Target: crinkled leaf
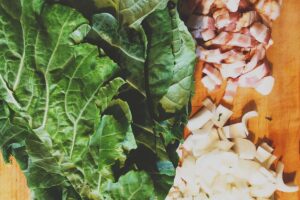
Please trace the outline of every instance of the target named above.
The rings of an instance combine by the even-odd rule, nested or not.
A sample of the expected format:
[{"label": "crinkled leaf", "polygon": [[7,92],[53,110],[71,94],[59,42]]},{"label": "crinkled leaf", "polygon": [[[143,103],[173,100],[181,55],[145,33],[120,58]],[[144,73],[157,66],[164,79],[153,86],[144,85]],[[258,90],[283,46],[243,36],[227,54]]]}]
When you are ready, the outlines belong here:
[{"label": "crinkled leaf", "polygon": [[115,60],[124,70],[124,76],[129,84],[140,91],[144,94],[145,93],[145,89],[144,68],[146,43],[143,39],[142,32],[131,30],[125,27],[119,28],[119,22],[110,14],[104,13],[94,15],[93,20],[93,24],[92,29],[89,35],[89,39],[93,40],[97,44],[103,48],[109,56]]},{"label": "crinkled leaf", "polygon": [[149,94],[153,103],[153,108],[156,116],[160,117],[165,113],[175,113],[183,109],[188,104],[191,97],[191,93],[193,86],[193,75],[195,60],[195,45],[191,36],[183,22],[180,19],[174,3],[170,2],[168,8],[154,12],[146,19],[143,26],[147,35],[149,44],[147,54],[147,64],[146,68],[149,87]]},{"label": "crinkled leaf", "polygon": [[[127,113],[130,112],[126,103],[119,100],[109,107],[107,112],[101,119],[100,124],[95,133],[91,138],[89,146],[90,152],[95,162],[98,164],[100,172],[101,174],[101,167],[109,167],[114,164],[116,160],[119,160],[123,165],[126,158],[124,151],[125,148],[129,151],[137,147],[134,139],[132,131],[130,125],[131,119],[128,119]],[[108,113],[112,114],[114,115],[108,115]],[[121,110],[124,108],[125,106],[125,110]],[[119,117],[113,117],[117,115]]]},{"label": "crinkled leaf", "polygon": [[[106,167],[108,175],[112,176],[109,168],[115,160],[124,160],[127,152],[136,147],[130,127],[130,112],[127,108],[125,117],[118,116],[101,118],[101,113],[118,108],[124,109],[124,103],[115,104],[113,109],[110,101],[117,95],[119,88],[125,83],[120,79],[115,79],[108,83],[118,71],[118,66],[107,57],[99,58],[97,47],[87,44],[73,45],[69,35],[78,27],[87,23],[87,20],[74,10],[60,5],[49,5],[37,0],[24,3],[18,0],[8,1],[0,0],[0,35],[2,39],[0,43],[0,92],[1,108],[4,112],[0,116],[0,144],[6,158],[11,154],[20,154],[28,156],[24,158],[17,157],[27,177],[28,183],[37,198],[42,199],[76,199],[80,198],[101,199],[98,180],[94,181],[94,175]],[[92,157],[87,150],[91,141],[91,149],[97,144],[96,139],[99,134],[105,135],[110,144],[122,146],[118,149],[114,149],[114,158],[109,154],[102,155],[101,160]],[[96,127],[108,124],[114,125],[104,133]],[[113,140],[115,131],[118,133],[117,141]],[[100,142],[100,146],[104,144]]]},{"label": "crinkled leaf", "polygon": [[140,200],[149,199],[152,197],[154,190],[151,179],[150,178],[148,174],[144,172],[139,172],[131,171],[126,174],[120,177],[117,183],[108,183],[105,190],[107,194],[108,193],[112,200]]},{"label": "crinkled leaf", "polygon": [[139,26],[146,17],[153,12],[158,9],[163,9],[166,5],[168,1],[166,0],[130,0],[131,1],[125,0],[93,0],[95,3],[96,7],[101,8],[105,8],[112,7],[115,11],[121,20],[123,25],[127,26],[134,29],[139,29]]}]

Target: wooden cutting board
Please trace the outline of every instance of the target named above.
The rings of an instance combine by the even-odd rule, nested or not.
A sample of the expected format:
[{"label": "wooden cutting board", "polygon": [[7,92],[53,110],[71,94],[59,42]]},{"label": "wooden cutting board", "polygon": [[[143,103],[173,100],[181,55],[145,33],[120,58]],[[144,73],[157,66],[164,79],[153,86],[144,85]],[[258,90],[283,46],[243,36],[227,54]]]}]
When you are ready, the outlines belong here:
[{"label": "wooden cutting board", "polygon": [[[274,24],[273,29],[273,38],[275,43],[268,52],[268,58],[273,64],[273,74],[276,80],[275,86],[272,92],[269,96],[261,96],[251,89],[239,89],[232,108],[234,112],[231,122],[239,121],[244,112],[255,109],[259,112],[259,117],[250,120],[249,124],[249,128],[252,134],[251,138],[256,142],[267,141],[275,147],[275,154],[281,158],[285,165],[285,181],[294,181],[300,186],[300,151],[299,147],[300,143],[300,0],[284,0],[281,15]],[[15,161],[13,160],[11,165],[5,165],[1,157],[0,162],[0,200],[25,200],[29,199],[29,191],[27,187],[25,178]],[[206,96],[210,96],[214,101],[219,102],[224,92],[224,87],[210,95],[206,93],[199,80],[201,77],[201,63],[197,67],[196,95],[193,101],[194,106],[193,109],[195,111],[201,107],[201,102]],[[300,192],[296,193],[288,194],[277,192],[277,199],[282,200],[300,200]]]}]

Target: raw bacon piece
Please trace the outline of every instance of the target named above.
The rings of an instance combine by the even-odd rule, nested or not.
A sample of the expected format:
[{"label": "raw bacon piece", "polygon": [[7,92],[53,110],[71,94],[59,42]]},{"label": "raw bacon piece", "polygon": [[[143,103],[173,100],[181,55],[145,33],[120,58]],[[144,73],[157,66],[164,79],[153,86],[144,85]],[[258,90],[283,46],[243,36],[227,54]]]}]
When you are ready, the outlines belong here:
[{"label": "raw bacon piece", "polygon": [[237,33],[220,32],[218,36],[211,40],[205,43],[205,45],[209,46],[212,45],[223,45],[240,47],[249,48],[247,47],[252,47],[252,43],[251,36],[243,34]]},{"label": "raw bacon piece", "polygon": [[236,12],[238,9],[240,0],[223,0],[224,3],[228,9],[229,10],[232,12]]},{"label": "raw bacon piece", "polygon": [[265,61],[264,63],[258,66],[253,70],[239,77],[239,86],[242,87],[252,87],[252,88],[256,86],[261,79],[267,75],[269,71],[269,67],[267,63]]},{"label": "raw bacon piece", "polygon": [[213,30],[208,29],[203,31],[202,30],[201,35],[203,40],[206,41],[213,39],[215,36],[215,31]]},{"label": "raw bacon piece", "polygon": [[280,14],[280,2],[278,2],[274,0],[260,0],[256,5],[257,10],[262,14],[266,16],[271,20],[276,20]]},{"label": "raw bacon piece", "polygon": [[239,13],[230,13],[230,21],[229,25],[225,27],[225,31],[232,32],[234,32],[236,28],[236,24],[239,19],[241,16],[241,14]]},{"label": "raw bacon piece", "polygon": [[207,88],[209,92],[210,92],[216,89],[217,85],[209,76],[204,76],[201,80],[202,84],[206,87],[204,88]]},{"label": "raw bacon piece", "polygon": [[201,0],[202,12],[202,14],[207,15],[210,11],[210,9],[215,0]]},{"label": "raw bacon piece", "polygon": [[219,9],[221,10],[217,10],[213,15],[214,21],[215,19],[215,24],[216,28],[220,29],[226,26],[227,26],[231,23],[230,16],[228,10],[224,9]]},{"label": "raw bacon piece", "polygon": [[223,54],[225,58],[224,57],[224,62],[227,63],[233,63],[239,61],[245,61],[247,59],[247,55],[246,55],[239,51],[233,49],[233,50],[228,51]]},{"label": "raw bacon piece", "polygon": [[205,74],[211,79],[218,85],[221,85],[222,83],[222,78],[220,72],[210,64],[206,63],[204,66],[203,70],[201,71]]},{"label": "raw bacon piece", "polygon": [[205,44],[209,45],[213,44],[216,45],[224,45],[228,43],[230,39],[231,40],[232,39],[232,35],[229,33],[225,32],[221,32],[220,34],[215,37],[215,38]]},{"label": "raw bacon piece", "polygon": [[229,64],[221,64],[220,70],[223,78],[225,79],[228,78],[236,78],[242,74],[245,64],[245,62],[243,61],[237,61],[237,62]]},{"label": "raw bacon piece", "polygon": [[236,24],[236,28],[235,31],[239,31],[243,28],[250,26],[257,18],[256,11],[248,11],[250,12],[246,12],[242,14],[242,17],[240,17]]},{"label": "raw bacon piece", "polygon": [[226,44],[232,46],[243,47],[247,48],[248,47],[252,47],[251,37],[250,36],[238,33],[232,33],[232,39]]},{"label": "raw bacon piece", "polygon": [[220,64],[223,59],[224,59],[224,55],[220,52],[220,49],[218,49],[208,50],[201,47],[198,47],[196,52],[200,59],[207,62],[212,63]]},{"label": "raw bacon piece", "polygon": [[224,98],[225,101],[232,102],[233,98],[238,86],[253,88],[262,95],[266,95],[270,93],[274,84],[274,78],[271,76],[267,76],[270,70],[266,58],[266,51],[273,43],[271,36],[271,29],[272,21],[277,18],[279,14],[279,10],[282,0],[201,0],[198,4],[196,14],[190,16],[188,22],[188,26],[191,30],[194,37],[198,39],[197,42],[200,46],[197,47],[197,54],[200,60],[204,61],[204,67],[202,72],[206,75],[201,80],[205,86],[210,91],[221,85],[222,79],[229,79]]},{"label": "raw bacon piece", "polygon": [[260,44],[257,48],[254,55],[253,55],[251,59],[246,65],[243,72],[244,73],[250,72],[252,70],[257,66],[258,62],[262,60],[265,56],[265,50],[262,44]]},{"label": "raw bacon piece", "polygon": [[270,39],[271,35],[270,29],[265,25],[261,23],[260,23],[257,22],[253,24],[250,28],[250,32],[253,37],[258,41],[261,43],[265,44],[269,44],[268,43]]},{"label": "raw bacon piece", "polygon": [[226,85],[225,93],[223,99],[224,100],[228,103],[232,103],[237,91],[238,85],[238,80],[233,79],[229,79],[227,82],[227,87]]}]

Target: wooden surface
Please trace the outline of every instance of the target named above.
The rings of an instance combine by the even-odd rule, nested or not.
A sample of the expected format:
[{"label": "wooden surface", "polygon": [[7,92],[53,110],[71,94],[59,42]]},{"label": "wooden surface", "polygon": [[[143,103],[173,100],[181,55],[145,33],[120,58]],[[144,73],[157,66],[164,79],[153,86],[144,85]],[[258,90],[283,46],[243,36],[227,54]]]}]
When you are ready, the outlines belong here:
[{"label": "wooden surface", "polygon": [[[268,57],[273,65],[273,74],[276,80],[275,86],[272,92],[269,96],[262,96],[250,89],[239,89],[237,96],[235,99],[233,107],[234,114],[231,120],[232,122],[239,121],[244,112],[255,109],[259,112],[260,117],[250,120],[249,127],[252,134],[250,138],[259,143],[262,140],[267,141],[275,147],[275,154],[281,158],[285,165],[285,181],[294,181],[300,186],[300,151],[299,147],[300,139],[300,0],[284,0],[281,16],[277,20],[274,24],[273,29],[273,38],[275,43],[268,52]],[[2,159],[0,159],[0,200],[25,200],[29,199],[29,192],[26,186],[26,181],[17,164],[13,161],[11,165],[4,165]],[[193,101],[195,110],[201,106],[200,101],[208,95],[198,81],[196,87],[198,93]],[[300,200],[300,193],[284,194],[277,191],[277,199],[282,200]],[[210,95],[215,101],[219,102],[224,90],[222,88]],[[198,79],[202,73],[197,73]],[[198,72],[202,69],[199,64]],[[265,117],[273,119],[269,120]]]}]

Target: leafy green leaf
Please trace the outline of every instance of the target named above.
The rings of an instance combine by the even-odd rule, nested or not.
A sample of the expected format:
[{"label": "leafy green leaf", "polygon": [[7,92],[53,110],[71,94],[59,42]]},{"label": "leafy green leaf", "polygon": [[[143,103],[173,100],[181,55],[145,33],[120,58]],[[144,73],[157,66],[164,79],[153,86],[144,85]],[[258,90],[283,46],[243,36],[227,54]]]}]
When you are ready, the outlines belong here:
[{"label": "leafy green leaf", "polygon": [[[70,35],[77,27],[87,23],[87,20],[74,10],[60,5],[48,5],[36,0],[23,5],[21,1],[14,0],[9,2],[1,0],[0,9],[0,33],[5,39],[0,42],[0,99],[1,103],[0,130],[1,139],[0,144],[6,158],[11,154],[15,154],[23,169],[34,195],[39,199],[79,199],[83,198],[94,199],[101,199],[100,183],[94,178],[100,174],[113,181],[114,177],[110,168],[116,160],[121,160],[124,164],[125,155],[131,150],[137,147],[131,129],[131,116],[130,111],[124,102],[112,99],[118,94],[118,90],[125,82],[119,78],[113,79],[119,70],[118,65],[106,57],[98,58],[98,48],[89,44],[73,45],[70,39]],[[116,148],[111,150],[110,154],[104,153],[106,144]],[[124,111],[123,115],[119,114],[120,109]],[[43,7],[38,9],[37,4]],[[106,113],[102,118],[100,115]],[[18,9],[15,13],[13,9]],[[37,11],[41,11],[40,15]]]},{"label": "leafy green leaf", "polygon": [[[163,169],[159,167],[159,163],[167,163],[174,168],[178,161],[175,155],[176,142],[182,138],[183,128],[187,120],[189,109],[188,104],[191,97],[193,86],[193,73],[195,58],[195,48],[194,41],[178,15],[175,2],[173,2],[174,7],[170,6],[162,10],[158,9],[145,18],[141,28],[137,30],[129,30],[127,25],[120,26],[119,22],[116,18],[109,14],[105,13],[95,15],[94,17],[92,30],[88,36],[93,42],[97,44],[121,66],[126,72],[124,77],[137,92],[129,89],[122,93],[122,98],[128,102],[133,113],[133,131],[139,148],[144,147],[149,150],[137,150],[136,157],[139,157],[138,165],[140,169],[144,169],[150,173],[156,188],[155,196],[161,200],[168,191],[173,175],[164,173]],[[151,157],[151,161],[145,161]],[[143,163],[147,163],[146,167]]]},{"label": "leafy green leaf", "polygon": [[154,111],[157,117],[161,117],[164,113],[175,113],[181,110],[185,106],[187,105],[191,97],[191,93],[193,85],[193,73],[195,61],[195,45],[191,36],[184,24],[180,19],[175,7],[170,6],[163,10],[159,10],[150,15],[145,21],[143,25],[146,31],[148,38],[147,64],[146,69],[149,83],[149,94],[152,100]]},{"label": "leafy green leaf", "polygon": [[131,30],[125,27],[119,28],[119,22],[111,15],[107,13],[102,13],[93,16],[93,24],[92,29],[88,37],[104,49],[109,56],[113,59],[123,68],[125,76],[124,76],[129,84],[140,91],[144,94],[145,92],[144,70],[145,54],[146,43],[144,42],[142,37],[142,33]]},{"label": "leafy green leaf", "polygon": [[168,1],[166,0],[153,0],[149,1],[145,0],[130,0],[132,1],[124,0],[93,0],[95,3],[96,7],[101,8],[113,7],[117,14],[121,20],[123,26],[127,26],[134,29],[139,29],[139,26],[146,17],[153,12],[158,9],[163,9],[166,5]]},{"label": "leafy green leaf", "polygon": [[139,172],[131,171],[126,174],[120,177],[118,182],[114,183],[108,183],[106,187],[106,191],[113,200],[133,200],[150,199],[153,194],[154,190],[154,189],[151,183],[151,179],[150,179],[149,175],[144,172]]}]

